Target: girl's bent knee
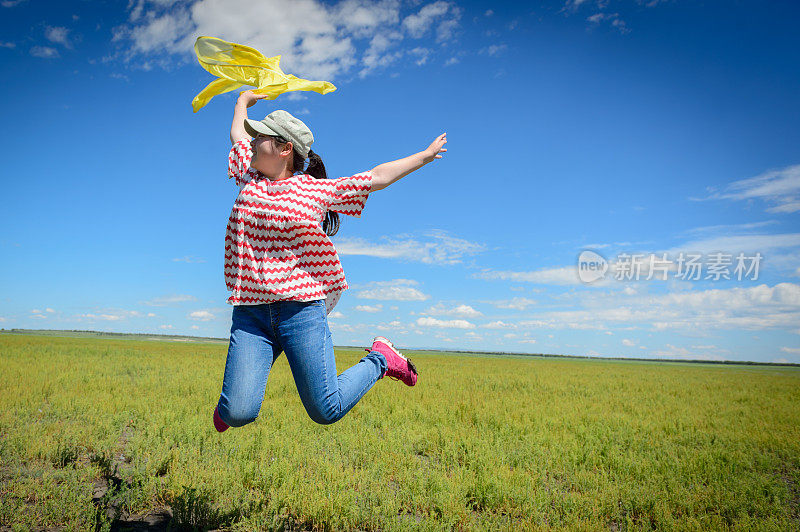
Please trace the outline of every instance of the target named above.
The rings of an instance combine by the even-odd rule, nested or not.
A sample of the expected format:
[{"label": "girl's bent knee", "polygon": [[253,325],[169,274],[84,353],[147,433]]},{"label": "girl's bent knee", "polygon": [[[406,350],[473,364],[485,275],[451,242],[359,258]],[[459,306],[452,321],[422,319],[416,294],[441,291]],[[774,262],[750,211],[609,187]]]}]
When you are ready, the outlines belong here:
[{"label": "girl's bent knee", "polygon": [[258,412],[254,412],[245,410],[233,410],[231,411],[219,409],[220,418],[231,427],[240,427],[246,425],[255,421],[258,416]]},{"label": "girl's bent knee", "polygon": [[326,410],[311,408],[307,409],[307,413],[312,420],[318,424],[325,425],[329,425],[334,423],[339,420],[342,416],[336,412],[332,410]]},{"label": "girl's bent knee", "polygon": [[310,418],[318,424],[323,425],[330,425],[334,423],[340,419],[341,418],[325,417],[320,418],[314,417],[313,416]]}]

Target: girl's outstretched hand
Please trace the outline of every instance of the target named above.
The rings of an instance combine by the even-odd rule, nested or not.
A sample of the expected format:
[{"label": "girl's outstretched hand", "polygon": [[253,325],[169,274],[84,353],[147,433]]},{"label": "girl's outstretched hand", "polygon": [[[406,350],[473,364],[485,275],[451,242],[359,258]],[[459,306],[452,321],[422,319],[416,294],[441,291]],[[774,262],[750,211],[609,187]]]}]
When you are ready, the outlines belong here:
[{"label": "girl's outstretched hand", "polygon": [[248,108],[254,105],[258,100],[263,99],[269,96],[265,94],[255,94],[252,90],[248,90],[241,93],[238,100],[245,102]]},{"label": "girl's outstretched hand", "polygon": [[423,151],[424,157],[424,161],[426,164],[433,161],[435,159],[439,159],[443,157],[439,154],[447,151],[448,150],[441,147],[447,142],[446,133],[443,133],[434,140],[427,149]]}]

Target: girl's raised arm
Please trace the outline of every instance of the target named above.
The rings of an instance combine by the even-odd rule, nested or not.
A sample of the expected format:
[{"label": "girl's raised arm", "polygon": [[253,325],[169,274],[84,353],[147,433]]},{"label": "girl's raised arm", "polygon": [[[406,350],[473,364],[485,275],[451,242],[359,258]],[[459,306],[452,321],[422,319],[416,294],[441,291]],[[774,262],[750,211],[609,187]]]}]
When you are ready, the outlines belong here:
[{"label": "girl's raised arm", "polygon": [[408,174],[418,169],[426,164],[442,157],[439,153],[445,152],[448,150],[441,147],[447,142],[445,132],[434,140],[426,150],[401,159],[381,164],[372,169],[372,180],[370,192],[383,189]]},{"label": "girl's raised arm", "polygon": [[233,120],[231,126],[230,139],[233,146],[238,140],[246,139],[248,142],[253,139],[247,133],[244,128],[244,121],[247,117],[247,109],[253,105],[259,100],[267,97],[267,95],[259,95],[250,90],[241,93],[236,103]]}]

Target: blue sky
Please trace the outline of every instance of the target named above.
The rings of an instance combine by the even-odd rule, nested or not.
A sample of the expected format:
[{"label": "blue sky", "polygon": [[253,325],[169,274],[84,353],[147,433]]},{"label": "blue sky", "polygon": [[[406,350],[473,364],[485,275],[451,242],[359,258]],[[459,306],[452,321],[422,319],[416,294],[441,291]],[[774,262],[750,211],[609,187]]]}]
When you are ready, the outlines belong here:
[{"label": "blue sky", "polygon": [[[336,345],[366,345],[376,333],[390,337],[398,346],[584,355],[800,362],[800,65],[797,3],[640,1],[626,0],[481,3],[437,1],[203,1],[54,2],[0,1],[0,31],[3,193],[0,214],[0,327],[98,330],[228,337],[231,311],[223,278],[224,227],[238,189],[226,176],[230,124],[237,91],[216,97],[196,114],[189,102],[213,78],[196,63],[191,44],[201,34],[254,46],[268,56],[281,54],[283,70],[301,77],[331,81],[338,87],[332,94],[289,93],[248,109],[258,120],[276,108],[286,109],[309,124],[330,176],[350,175],[422,150],[440,133],[448,132],[447,154],[368,199],[362,219],[345,217],[335,242],[350,284],[329,320]],[[650,256],[668,260],[665,278],[615,278],[626,260],[623,254],[641,256],[647,274]],[[599,254],[609,267],[604,278],[586,283],[578,277],[578,256],[586,249]],[[682,278],[676,264],[679,254],[696,254],[703,271],[699,280]],[[732,258],[728,278],[706,277],[715,252]],[[735,259],[760,256],[757,275],[734,278]]]}]

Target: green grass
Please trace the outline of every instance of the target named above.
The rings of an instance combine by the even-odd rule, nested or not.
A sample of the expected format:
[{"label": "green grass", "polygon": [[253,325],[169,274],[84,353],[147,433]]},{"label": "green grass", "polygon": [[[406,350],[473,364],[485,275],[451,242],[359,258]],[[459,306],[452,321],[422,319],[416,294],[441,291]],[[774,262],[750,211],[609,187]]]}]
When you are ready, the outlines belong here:
[{"label": "green grass", "polygon": [[[369,530],[682,529],[788,530],[800,528],[800,372],[797,368],[713,365],[412,353],[422,375],[416,388],[381,379],[343,420],[327,427],[313,423],[304,411],[284,357],[273,368],[259,418],[252,425],[217,434],[210,417],[220,392],[227,346],[216,344],[34,336],[0,334],[0,524],[19,530],[59,527],[68,530],[109,530],[112,520],[170,507],[173,528]],[[355,363],[364,352],[336,350],[339,372]]]}]

